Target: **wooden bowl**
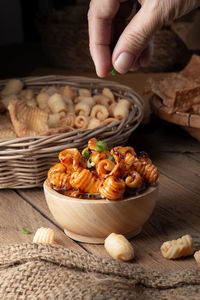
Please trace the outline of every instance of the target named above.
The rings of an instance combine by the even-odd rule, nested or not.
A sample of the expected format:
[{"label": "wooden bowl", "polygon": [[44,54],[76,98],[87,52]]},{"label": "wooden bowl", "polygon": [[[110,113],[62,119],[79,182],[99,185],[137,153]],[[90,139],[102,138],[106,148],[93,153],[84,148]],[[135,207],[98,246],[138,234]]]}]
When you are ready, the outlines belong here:
[{"label": "wooden bowl", "polygon": [[149,187],[147,190],[139,195],[130,197],[120,201],[98,200],[91,200],[74,198],[63,195],[57,192],[51,188],[47,179],[44,183],[44,192],[49,209],[57,222],[64,230],[66,234],[71,238],[78,241],[90,243],[104,243],[105,238],[111,233],[113,232],[122,234],[128,238],[130,238],[138,234],[141,230],[143,225],[149,218],[155,206],[158,192],[158,185]]}]

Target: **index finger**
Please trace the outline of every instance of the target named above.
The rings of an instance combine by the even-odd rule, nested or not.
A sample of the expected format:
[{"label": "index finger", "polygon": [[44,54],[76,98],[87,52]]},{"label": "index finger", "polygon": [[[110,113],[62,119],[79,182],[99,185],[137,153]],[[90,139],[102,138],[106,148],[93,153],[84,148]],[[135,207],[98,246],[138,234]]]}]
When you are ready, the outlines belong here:
[{"label": "index finger", "polygon": [[112,20],[116,14],[119,8],[120,4],[120,0],[92,0],[90,4],[90,8],[88,14],[89,36],[90,53],[94,62],[97,74],[100,77],[104,77],[108,74],[112,67],[112,63],[110,50],[111,30]]}]

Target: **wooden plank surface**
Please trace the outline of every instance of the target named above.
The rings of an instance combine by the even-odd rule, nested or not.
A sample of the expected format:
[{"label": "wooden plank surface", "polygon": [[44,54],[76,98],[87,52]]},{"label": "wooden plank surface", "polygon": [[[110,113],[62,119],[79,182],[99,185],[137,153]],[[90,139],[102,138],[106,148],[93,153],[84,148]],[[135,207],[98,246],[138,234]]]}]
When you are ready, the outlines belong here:
[{"label": "wooden plank surface", "polygon": [[[13,190],[1,190],[0,193],[0,235],[1,245],[5,245],[15,243],[32,242],[34,234],[39,227],[45,227],[52,228],[55,232],[56,239],[56,243],[77,251],[85,251],[76,243],[75,243],[65,235],[62,231],[49,221],[30,205],[21,197]],[[28,229],[31,233],[27,235],[24,234],[24,229]]]}]

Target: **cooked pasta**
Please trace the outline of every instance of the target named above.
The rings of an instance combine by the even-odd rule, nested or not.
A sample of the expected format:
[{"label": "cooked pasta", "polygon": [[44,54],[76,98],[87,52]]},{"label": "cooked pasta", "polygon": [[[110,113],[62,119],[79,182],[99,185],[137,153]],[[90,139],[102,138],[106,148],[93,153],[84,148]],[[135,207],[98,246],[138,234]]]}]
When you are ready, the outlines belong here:
[{"label": "cooked pasta", "polygon": [[64,165],[68,172],[72,172],[76,171],[81,168],[81,156],[78,150],[79,149],[73,148],[69,149],[67,149],[60,152],[59,157],[60,162]]},{"label": "cooked pasta", "polygon": [[38,229],[35,234],[33,239],[33,243],[38,243],[51,244],[55,244],[55,234],[53,230],[49,228],[46,228],[42,227]]},{"label": "cooked pasta", "polygon": [[[143,153],[138,157],[132,147],[123,147],[121,146],[115,147],[109,151],[106,143],[95,138],[91,138],[88,142],[88,146],[83,149],[81,153],[76,148],[66,149],[59,153],[59,162],[49,170],[48,177],[50,185],[57,190],[61,189],[65,189],[65,195],[81,198],[82,197],[92,198],[91,194],[95,194],[95,199],[108,199],[114,201],[122,199],[126,189],[129,192],[137,194],[141,192],[153,182],[155,182],[158,176],[157,168],[153,165],[147,155]],[[82,118],[86,116],[78,116]]]},{"label": "cooked pasta", "polygon": [[121,179],[114,176],[110,176],[106,178],[100,186],[99,189],[100,194],[102,198],[107,198],[111,200],[115,200],[120,199],[123,194],[124,194],[126,186],[125,182]]},{"label": "cooked pasta", "polygon": [[193,245],[193,241],[191,236],[187,234],[176,240],[167,241],[162,244],[161,248],[161,252],[164,257],[168,259],[174,259],[178,258],[192,255],[194,251],[193,251],[192,247]]},{"label": "cooked pasta", "polygon": [[97,144],[97,139],[95,138],[91,138],[88,142],[88,149],[90,150],[97,151],[97,147],[96,142]]},{"label": "cooked pasta", "polygon": [[134,251],[133,247],[129,241],[122,235],[121,234],[111,233],[105,240],[104,245],[106,250],[109,254],[109,255],[115,259],[117,259],[123,261],[128,261],[133,259],[134,257]]},{"label": "cooked pasta", "polygon": [[126,177],[125,181],[126,185],[130,188],[140,188],[142,186],[143,182],[141,175],[137,172],[136,171],[132,171],[131,174]]},{"label": "cooked pasta", "polygon": [[93,162],[96,167],[97,165],[101,160],[106,159],[108,158],[110,154],[108,150],[106,150],[102,152],[92,152],[90,155],[91,162]]},{"label": "cooked pasta", "polygon": [[91,116],[92,118],[96,118],[100,120],[101,121],[105,120],[109,115],[109,113],[106,107],[102,105],[96,104],[98,105],[94,105],[91,111]]},{"label": "cooked pasta", "polygon": [[115,166],[115,163],[112,161],[108,159],[102,159],[104,160],[100,160],[96,167],[96,169],[97,173],[100,178],[105,178],[108,174],[109,173],[112,171]]},{"label": "cooked pasta", "polygon": [[57,163],[57,164],[50,168],[49,172],[48,173],[48,179],[51,186],[52,187],[56,189],[67,189],[71,188],[71,186],[69,182],[70,178],[70,173],[66,173],[66,169],[61,163]]},{"label": "cooked pasta", "polygon": [[118,154],[124,158],[127,153],[129,153],[133,155],[137,155],[136,154],[133,148],[129,146],[127,147],[117,146],[119,147],[115,147],[111,150],[111,154],[116,153],[118,156]]},{"label": "cooked pasta", "polygon": [[84,169],[80,172],[74,172],[71,177],[70,182],[71,186],[76,189],[78,190],[79,188],[82,192],[91,193],[98,193],[99,191],[99,187],[101,183],[100,179],[87,169]]}]

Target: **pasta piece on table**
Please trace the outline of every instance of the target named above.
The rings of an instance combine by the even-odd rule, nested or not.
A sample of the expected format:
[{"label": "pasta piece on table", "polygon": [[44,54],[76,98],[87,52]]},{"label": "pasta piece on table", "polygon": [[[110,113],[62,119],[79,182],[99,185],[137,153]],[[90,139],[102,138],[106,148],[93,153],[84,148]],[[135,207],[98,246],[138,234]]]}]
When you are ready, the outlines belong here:
[{"label": "pasta piece on table", "polygon": [[197,250],[194,254],[194,257],[199,268],[200,266],[200,249],[198,252]]},{"label": "pasta piece on table", "polygon": [[109,255],[115,259],[117,259],[123,261],[128,261],[133,259],[134,257],[134,249],[130,242],[122,235],[121,234],[111,233],[105,240],[104,245],[106,250],[109,254]]},{"label": "pasta piece on table", "polygon": [[168,259],[174,259],[178,258],[192,255],[194,251],[193,251],[192,247],[193,245],[193,241],[191,236],[187,234],[176,240],[167,241],[163,243],[160,249],[163,256]]},{"label": "pasta piece on table", "polygon": [[53,230],[49,228],[46,228],[42,227],[38,229],[35,234],[33,239],[33,243],[38,243],[51,244],[55,244],[55,234]]}]

